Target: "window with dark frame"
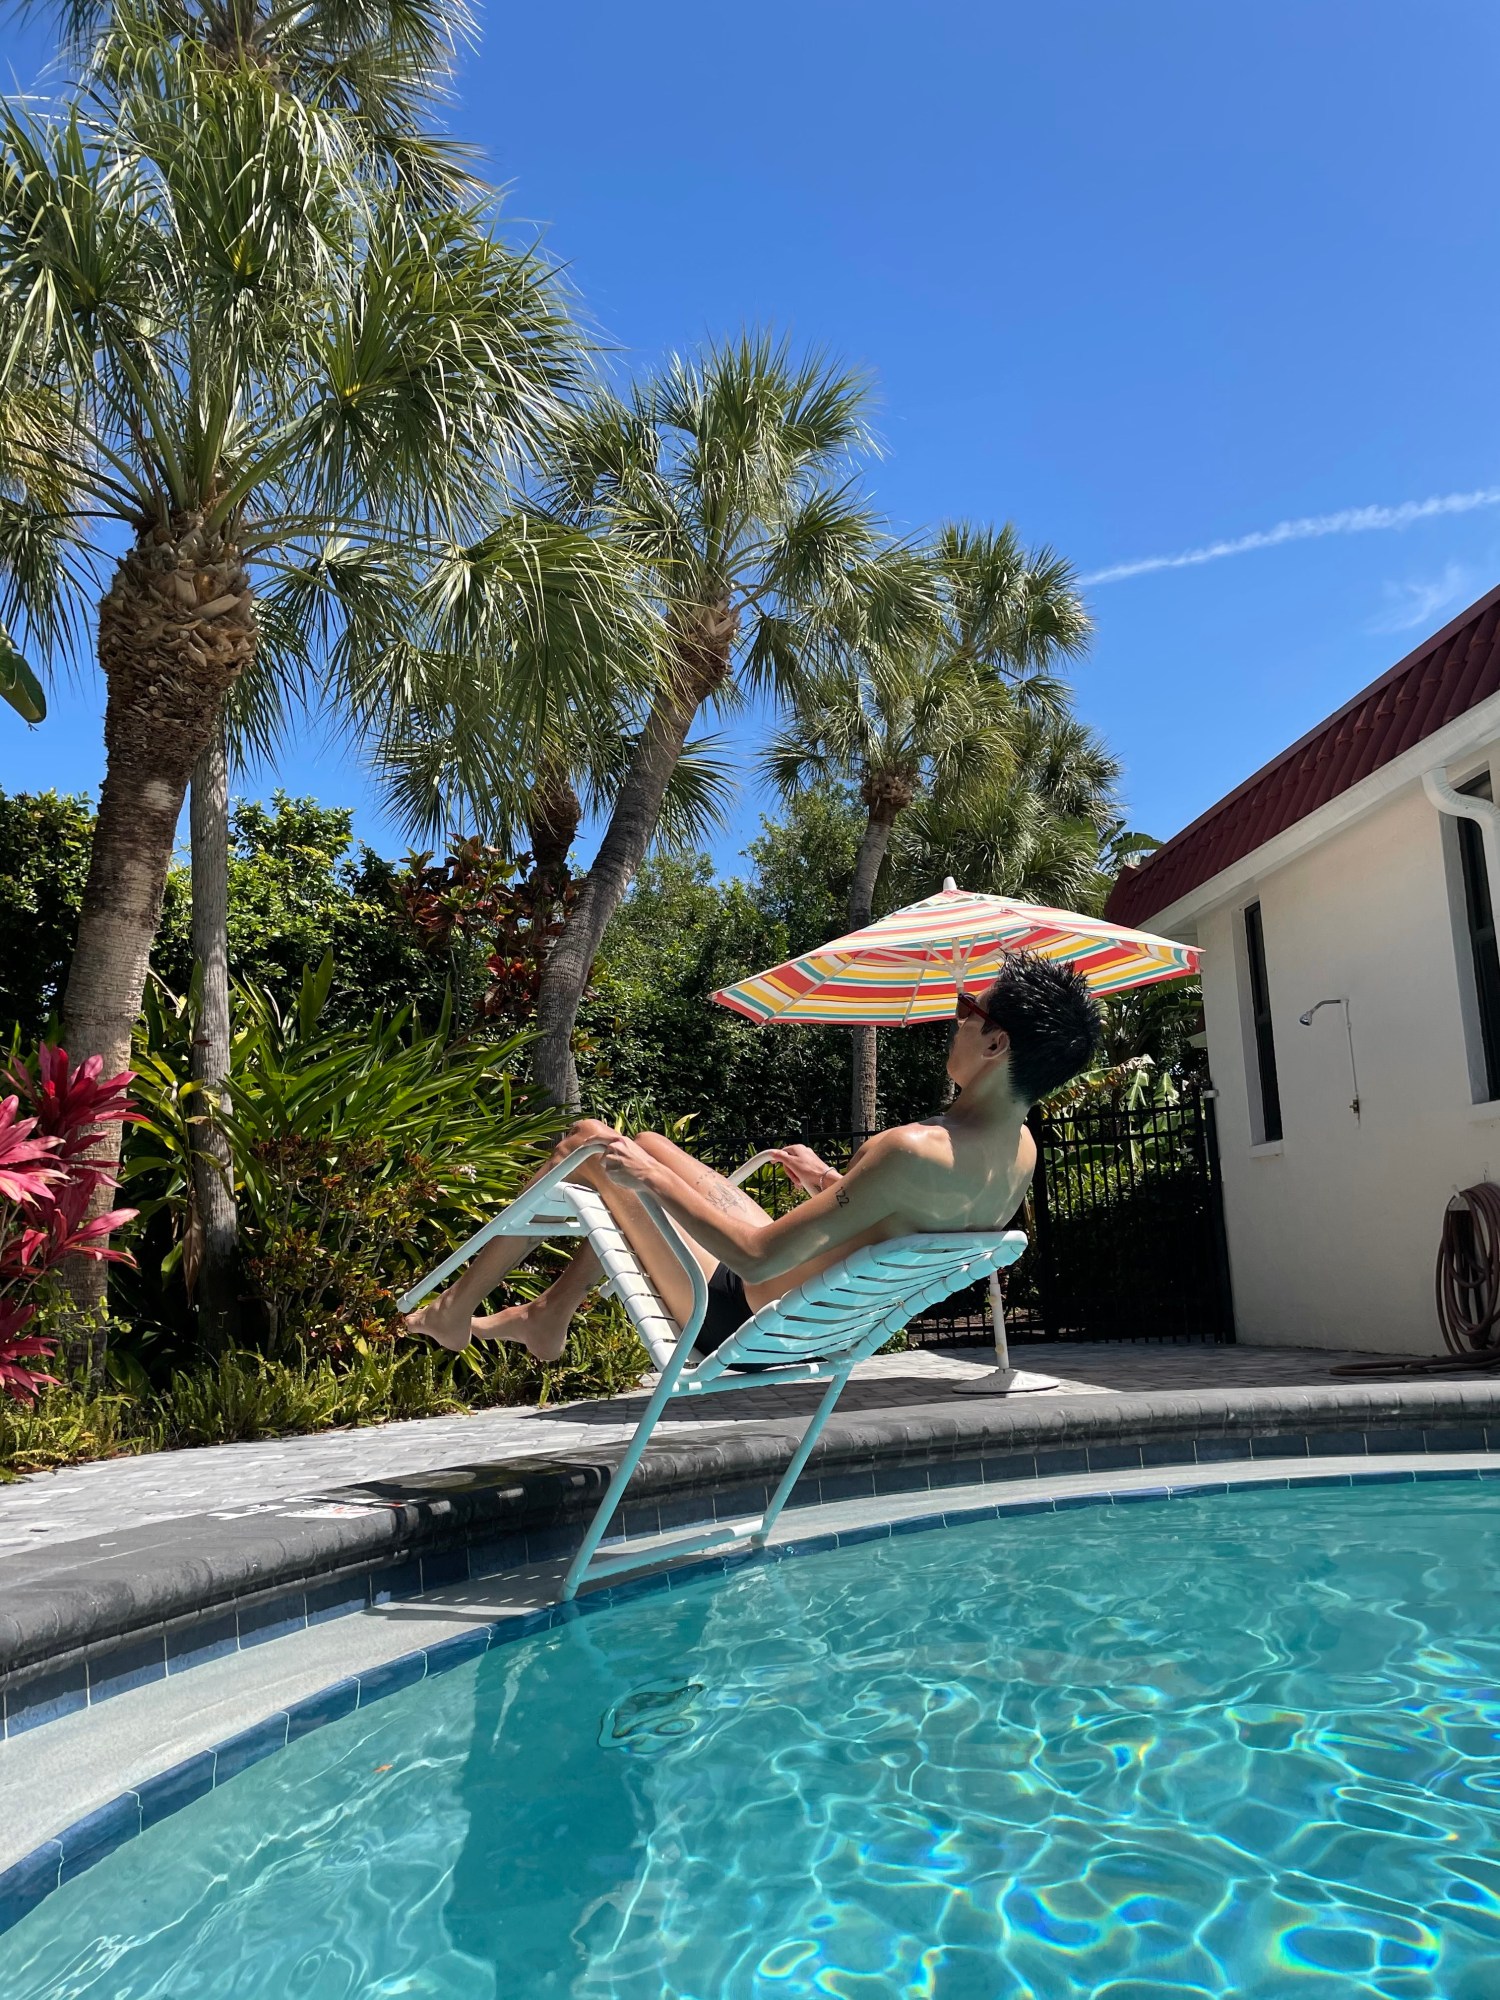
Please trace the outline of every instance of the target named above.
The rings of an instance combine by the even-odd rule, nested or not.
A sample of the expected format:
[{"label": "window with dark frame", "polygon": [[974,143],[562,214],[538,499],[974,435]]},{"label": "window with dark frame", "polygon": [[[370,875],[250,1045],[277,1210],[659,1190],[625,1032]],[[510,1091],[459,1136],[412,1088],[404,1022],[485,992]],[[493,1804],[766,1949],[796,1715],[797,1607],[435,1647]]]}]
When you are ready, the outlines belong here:
[{"label": "window with dark frame", "polygon": [[1259,1084],[1262,1144],[1282,1139],[1282,1119],[1266,965],[1261,908],[1258,902],[1245,908],[1244,917],[1252,1017]]},{"label": "window with dark frame", "polygon": [[[1458,819],[1457,824],[1467,924],[1473,963],[1475,996],[1480,1028],[1488,1100],[1500,1099],[1500,953],[1491,888],[1480,825],[1470,819]],[[1490,780],[1483,778],[1461,788],[1466,793],[1488,799],[1491,795]]]}]

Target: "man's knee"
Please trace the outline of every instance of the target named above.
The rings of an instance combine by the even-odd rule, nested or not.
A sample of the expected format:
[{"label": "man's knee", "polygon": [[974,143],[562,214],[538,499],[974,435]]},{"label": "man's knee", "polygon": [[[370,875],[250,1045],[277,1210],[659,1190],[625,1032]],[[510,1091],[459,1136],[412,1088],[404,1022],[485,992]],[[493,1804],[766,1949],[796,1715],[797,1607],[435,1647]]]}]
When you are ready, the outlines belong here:
[{"label": "man's knee", "polygon": [[617,1135],[614,1128],[597,1119],[586,1118],[577,1121],[569,1130],[560,1144],[560,1150],[569,1151],[596,1141],[607,1141]]}]

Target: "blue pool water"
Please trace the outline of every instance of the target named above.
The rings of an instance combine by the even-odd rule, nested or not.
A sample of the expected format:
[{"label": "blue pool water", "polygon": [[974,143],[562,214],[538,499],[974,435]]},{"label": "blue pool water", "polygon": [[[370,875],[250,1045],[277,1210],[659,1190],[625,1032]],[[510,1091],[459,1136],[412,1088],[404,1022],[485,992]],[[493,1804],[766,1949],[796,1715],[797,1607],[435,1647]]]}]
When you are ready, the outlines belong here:
[{"label": "blue pool water", "polygon": [[456,2000],[774,2000],[936,1995],[936,2000],[1149,2000],[1222,1994],[1240,2000],[1500,2000],[1500,1493],[1476,1483],[1243,1494],[1000,1520],[784,1562],[614,1607],[525,1641],[318,1731],[164,1822],[66,1886],[0,1941],[4,2000]]}]

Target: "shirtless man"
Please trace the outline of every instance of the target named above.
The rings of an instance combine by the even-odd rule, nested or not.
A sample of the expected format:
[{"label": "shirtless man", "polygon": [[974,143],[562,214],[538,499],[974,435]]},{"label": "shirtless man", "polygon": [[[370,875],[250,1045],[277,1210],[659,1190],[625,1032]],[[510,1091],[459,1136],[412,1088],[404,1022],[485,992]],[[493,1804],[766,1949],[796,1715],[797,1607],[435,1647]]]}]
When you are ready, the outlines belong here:
[{"label": "shirtless man", "polygon": [[[773,1154],[810,1198],[774,1221],[749,1196],[659,1134],[646,1131],[631,1139],[592,1119],[575,1124],[547,1165],[599,1140],[606,1148],[579,1165],[578,1174],[606,1200],[668,1311],[682,1325],[691,1310],[691,1289],[683,1269],[637,1197],[651,1194],[684,1234],[708,1281],[708,1309],[694,1349],[700,1356],[720,1345],[755,1311],[863,1244],[923,1231],[995,1229],[1011,1221],[1035,1170],[1035,1145],[1024,1121],[1030,1107],[1088,1065],[1099,1038],[1099,1012],[1081,977],[1068,968],[1028,954],[1015,954],[982,996],[961,995],[946,1070],[960,1093],[944,1114],[872,1136],[841,1175],[805,1146],[791,1145]],[[499,1238],[485,1248],[440,1299],[408,1316],[407,1326],[458,1352],[475,1336],[515,1340],[544,1362],[562,1355],[573,1316],[603,1274],[585,1245],[544,1295],[489,1316],[473,1317],[482,1301],[534,1245],[527,1239]]]}]

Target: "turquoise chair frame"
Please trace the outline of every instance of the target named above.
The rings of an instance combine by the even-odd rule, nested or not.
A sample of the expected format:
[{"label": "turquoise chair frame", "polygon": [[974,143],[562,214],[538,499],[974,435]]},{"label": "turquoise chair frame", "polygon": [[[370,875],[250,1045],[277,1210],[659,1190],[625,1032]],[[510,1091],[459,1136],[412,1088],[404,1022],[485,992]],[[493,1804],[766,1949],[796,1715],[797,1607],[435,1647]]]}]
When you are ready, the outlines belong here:
[{"label": "turquoise chair frame", "polygon": [[[972,1283],[990,1278],[1021,1255],[1028,1239],[1019,1231],[925,1232],[865,1246],[752,1315],[719,1349],[694,1364],[691,1353],[706,1310],[708,1289],[701,1267],[682,1234],[651,1196],[639,1197],[682,1267],[691,1291],[691,1312],[680,1328],[667,1312],[599,1193],[568,1176],[603,1143],[593,1142],[567,1156],[402,1297],[398,1309],[408,1312],[495,1237],[583,1236],[602,1265],[606,1291],[620,1300],[660,1372],[641,1417],[567,1573],[561,1596],[570,1601],[582,1586],[737,1542],[765,1545],[853,1371],[928,1306]],[[810,1382],[828,1386],[761,1516],[599,1548],[661,1417],[671,1401]],[[772,1157],[762,1152],[730,1177],[739,1184]]]}]

